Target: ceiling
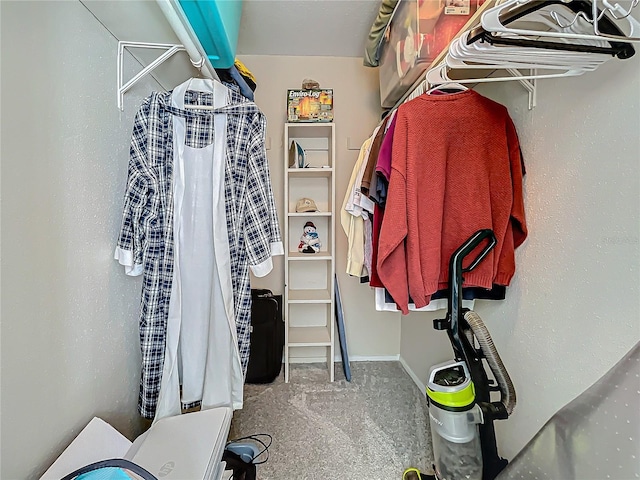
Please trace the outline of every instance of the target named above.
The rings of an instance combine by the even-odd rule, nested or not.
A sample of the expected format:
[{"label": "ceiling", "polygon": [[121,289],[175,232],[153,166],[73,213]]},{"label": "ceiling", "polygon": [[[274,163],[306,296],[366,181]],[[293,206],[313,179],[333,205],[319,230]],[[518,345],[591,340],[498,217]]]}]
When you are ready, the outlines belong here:
[{"label": "ceiling", "polygon": [[237,54],[273,55],[362,57],[366,38],[380,6],[380,0],[244,0],[237,50]]},{"label": "ceiling", "polygon": [[[236,54],[244,55],[285,55],[361,57],[364,51],[364,43],[379,8],[380,0],[244,0]],[[79,0],[118,40],[160,43],[180,43],[154,0],[133,0],[123,1],[101,0]]]}]

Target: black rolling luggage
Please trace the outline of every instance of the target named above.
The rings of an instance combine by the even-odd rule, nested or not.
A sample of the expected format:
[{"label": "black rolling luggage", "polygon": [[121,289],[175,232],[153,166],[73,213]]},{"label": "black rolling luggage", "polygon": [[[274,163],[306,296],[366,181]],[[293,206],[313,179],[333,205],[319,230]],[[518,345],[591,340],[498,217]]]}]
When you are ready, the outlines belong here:
[{"label": "black rolling luggage", "polygon": [[250,354],[246,377],[246,383],[269,383],[274,381],[281,371],[284,342],[284,326],[282,310],[282,295],[274,295],[270,290],[262,289],[252,289],[251,333],[250,342]]}]

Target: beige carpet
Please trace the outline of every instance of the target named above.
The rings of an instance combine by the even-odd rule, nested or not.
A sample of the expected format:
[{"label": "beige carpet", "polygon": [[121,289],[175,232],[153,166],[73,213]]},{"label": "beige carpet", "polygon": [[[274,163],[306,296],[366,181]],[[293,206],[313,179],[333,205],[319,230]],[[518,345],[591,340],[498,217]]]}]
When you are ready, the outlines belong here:
[{"label": "beige carpet", "polygon": [[336,381],[329,384],[326,369],[318,365],[299,364],[292,367],[289,384],[284,383],[283,374],[270,385],[245,385],[245,405],[243,410],[235,412],[229,439],[257,433],[268,433],[273,436],[269,460],[258,468],[258,479],[263,480],[339,480],[344,479],[401,480],[404,469],[411,466],[416,467],[426,473],[431,473],[432,456],[426,399],[398,362],[355,362],[351,364],[352,382],[345,381],[340,364],[336,365]]}]

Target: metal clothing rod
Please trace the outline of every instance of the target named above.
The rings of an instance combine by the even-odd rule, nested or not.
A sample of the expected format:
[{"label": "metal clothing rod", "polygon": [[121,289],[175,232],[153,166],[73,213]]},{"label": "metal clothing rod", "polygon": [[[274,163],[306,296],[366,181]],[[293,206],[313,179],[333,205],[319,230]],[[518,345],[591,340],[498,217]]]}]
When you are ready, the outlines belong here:
[{"label": "metal clothing rod", "polygon": [[[158,5],[167,19],[171,27],[182,44],[181,45],[171,44],[120,41],[118,46],[117,73],[117,84],[118,94],[117,105],[120,110],[124,110],[124,94],[136,83],[142,78],[177,52],[186,51],[190,58],[192,65],[199,70],[205,77],[219,81],[219,78],[183,11],[176,0],[157,0]],[[124,50],[129,47],[155,49],[162,49],[166,51],[128,81],[124,83],[123,72]]]},{"label": "metal clothing rod", "polygon": [[178,38],[187,52],[193,65],[197,68],[207,77],[219,81],[219,78],[198,38],[185,15],[184,12],[176,0],[157,0],[158,4]]}]

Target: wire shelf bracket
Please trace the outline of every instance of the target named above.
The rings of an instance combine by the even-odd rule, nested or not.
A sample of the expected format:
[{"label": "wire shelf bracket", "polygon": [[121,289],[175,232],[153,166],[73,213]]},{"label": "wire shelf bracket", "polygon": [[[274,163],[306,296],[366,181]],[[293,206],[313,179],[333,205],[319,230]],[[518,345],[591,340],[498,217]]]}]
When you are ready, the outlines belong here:
[{"label": "wire shelf bracket", "polygon": [[[117,66],[117,106],[122,112],[124,109],[124,94],[136,84],[140,80],[165,61],[178,52],[187,50],[183,45],[137,42],[119,41],[118,45]],[[125,50],[130,48],[138,48],[164,50],[157,58],[125,83],[123,70],[124,56]]]},{"label": "wire shelf bracket", "polygon": [[528,93],[528,105],[529,111],[536,107],[537,97],[536,70],[534,69],[530,70],[529,78],[526,78],[519,70],[515,69],[507,69],[510,75],[517,79],[517,80],[524,88]]}]

